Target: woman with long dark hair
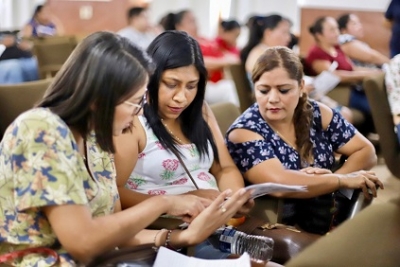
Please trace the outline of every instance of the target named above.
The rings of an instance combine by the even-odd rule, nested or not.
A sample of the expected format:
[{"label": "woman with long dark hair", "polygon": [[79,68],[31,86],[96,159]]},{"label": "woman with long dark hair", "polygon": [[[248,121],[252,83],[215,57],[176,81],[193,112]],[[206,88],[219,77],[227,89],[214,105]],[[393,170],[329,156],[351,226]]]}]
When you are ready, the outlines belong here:
[{"label": "woman with long dark hair", "polygon": [[[116,183],[116,176],[113,155],[115,149],[112,137],[135,130],[132,125],[145,103],[144,98],[149,75],[153,68],[150,58],[126,39],[109,32],[98,32],[87,37],[80,43],[57,74],[42,100],[32,109],[20,115],[7,129],[0,145],[0,247],[1,263],[6,255],[36,247],[37,252],[26,253],[6,263],[15,266],[74,266],[88,263],[95,257],[116,247],[152,244],[157,247],[162,246],[180,247],[193,245],[203,241],[242,207],[250,195],[242,190],[233,195],[231,199],[224,201],[228,196],[227,192],[218,195],[214,203],[194,196],[162,196],[154,197],[134,207],[122,211]],[[162,214],[168,214],[189,218],[192,222],[186,231],[152,230],[142,230]],[[52,255],[42,254],[44,248],[51,249]]]},{"label": "woman with long dark hair", "polygon": [[[134,119],[133,126],[135,130],[130,134],[119,136],[116,140],[116,154],[117,180],[123,208],[127,208],[158,195],[174,195],[183,194],[196,195],[205,199],[214,200],[224,189],[229,189],[235,192],[244,186],[243,178],[231,158],[226,148],[215,118],[210,109],[204,102],[204,98],[207,75],[200,49],[197,41],[185,33],[176,31],[166,31],[157,37],[148,48],[148,52],[155,62],[157,67],[154,73],[150,78],[148,89],[148,103],[144,109],[144,116],[140,116]],[[252,200],[242,207],[239,213],[247,213],[253,204]],[[207,254],[207,257],[222,257],[219,251],[214,255]],[[187,167],[190,175],[185,171],[183,164]]]},{"label": "woman with long dark hair", "polygon": [[247,26],[249,27],[249,38],[246,46],[242,49],[241,54],[241,58],[242,64],[246,64],[245,65],[246,72],[251,73],[254,65],[257,59],[268,47],[281,46],[288,46],[291,39],[290,31],[291,23],[288,19],[281,16],[277,14],[273,14],[268,16],[256,16],[252,17]]}]

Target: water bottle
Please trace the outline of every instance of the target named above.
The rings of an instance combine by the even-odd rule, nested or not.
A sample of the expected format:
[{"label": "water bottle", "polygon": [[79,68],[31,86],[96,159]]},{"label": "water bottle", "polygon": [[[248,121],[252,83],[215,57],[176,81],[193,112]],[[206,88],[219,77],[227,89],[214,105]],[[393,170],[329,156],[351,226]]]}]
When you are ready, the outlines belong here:
[{"label": "water bottle", "polygon": [[249,235],[245,233],[238,231],[231,227],[224,227],[218,229],[209,240],[213,245],[221,250],[221,251],[233,254],[242,255],[245,251],[249,254],[252,260],[258,262],[266,262],[272,259],[273,254],[273,250],[274,242],[271,238],[263,236]]}]

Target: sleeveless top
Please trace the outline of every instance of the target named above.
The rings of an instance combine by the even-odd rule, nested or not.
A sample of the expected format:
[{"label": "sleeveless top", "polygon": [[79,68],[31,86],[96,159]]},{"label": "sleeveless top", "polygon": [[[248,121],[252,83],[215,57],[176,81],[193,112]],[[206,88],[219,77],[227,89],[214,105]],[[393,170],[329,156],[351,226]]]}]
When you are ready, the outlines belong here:
[{"label": "sleeveless top", "polygon": [[32,19],[28,24],[32,26],[32,36],[34,37],[53,36],[56,34],[56,27],[54,23],[42,24],[38,23],[36,20]]},{"label": "sleeveless top", "polygon": [[[342,45],[356,40],[358,39],[354,36],[349,34],[341,34],[339,37],[339,44]],[[365,67],[370,68],[378,68],[378,66],[374,64],[360,61],[353,58],[351,58],[352,61],[355,66]],[[362,43],[363,45],[367,47],[370,47],[367,43],[363,42]]]},{"label": "sleeveless top", "polygon": [[[141,193],[153,195],[176,194],[181,194],[197,189],[185,171],[178,159],[174,153],[164,148],[148,124],[145,116],[138,116],[139,119],[146,133],[146,145],[143,151],[139,154],[137,162],[134,169],[129,178],[125,186],[127,188]],[[181,156],[196,183],[200,189],[213,189],[218,190],[217,182],[214,176],[209,172],[214,160],[213,152],[210,142],[208,145],[209,156],[205,155],[201,159],[195,144],[188,144],[180,145],[179,149],[183,156]]]}]

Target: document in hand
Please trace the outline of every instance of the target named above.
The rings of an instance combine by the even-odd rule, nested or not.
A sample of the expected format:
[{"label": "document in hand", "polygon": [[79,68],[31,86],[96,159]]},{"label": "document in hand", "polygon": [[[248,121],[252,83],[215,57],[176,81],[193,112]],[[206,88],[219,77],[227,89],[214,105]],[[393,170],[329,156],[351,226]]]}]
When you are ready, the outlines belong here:
[{"label": "document in hand", "polygon": [[2,55],[6,48],[6,46],[2,44],[0,44],[0,57]]},{"label": "document in hand", "polygon": [[315,91],[315,94],[321,96],[325,95],[330,91],[336,87],[340,82],[340,77],[334,74],[333,71],[335,71],[338,65],[339,64],[335,61],[330,65],[329,69],[322,72],[317,76],[314,78],[313,83]]},{"label": "document in hand", "polygon": [[248,253],[244,253],[240,258],[236,259],[212,260],[208,260],[191,257],[184,255],[174,251],[168,249],[164,247],[160,247],[153,267],[173,267],[177,266],[204,267],[250,267],[251,265],[250,261],[250,257]]},{"label": "document in hand", "polygon": [[306,192],[307,190],[306,186],[294,185],[288,185],[273,183],[265,183],[261,184],[254,184],[246,187],[246,190],[254,190],[251,197],[253,199],[264,195],[273,193],[278,192]]}]

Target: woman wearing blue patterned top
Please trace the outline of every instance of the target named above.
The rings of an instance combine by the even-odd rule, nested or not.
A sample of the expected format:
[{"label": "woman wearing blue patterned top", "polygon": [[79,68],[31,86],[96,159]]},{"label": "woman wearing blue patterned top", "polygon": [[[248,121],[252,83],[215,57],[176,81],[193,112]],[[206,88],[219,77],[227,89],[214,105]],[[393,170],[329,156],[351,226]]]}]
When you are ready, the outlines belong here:
[{"label": "woman wearing blue patterned top", "polygon": [[[268,48],[257,61],[252,74],[252,79],[255,85],[255,91],[256,103],[243,113],[228,130],[226,142],[231,155],[240,170],[249,182],[254,183],[274,182],[285,184],[307,185],[308,191],[299,193],[282,193],[275,196],[288,198],[285,202],[283,218],[285,223],[297,224],[304,230],[321,234],[328,231],[337,224],[333,216],[334,210],[322,209],[330,203],[334,203],[337,196],[334,192],[342,188],[361,189],[369,199],[368,188],[376,197],[376,186],[384,187],[372,171],[368,171],[376,162],[375,150],[371,143],[365,138],[337,112],[330,109],[325,105],[309,100],[304,92],[303,69],[298,57],[289,49],[282,47]],[[334,152],[344,155],[348,157],[346,163],[334,173],[330,172],[335,162]]]}]

